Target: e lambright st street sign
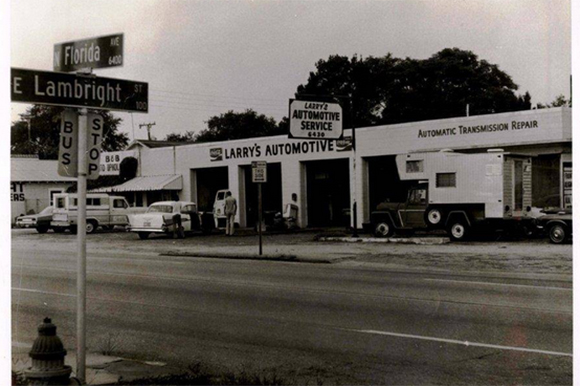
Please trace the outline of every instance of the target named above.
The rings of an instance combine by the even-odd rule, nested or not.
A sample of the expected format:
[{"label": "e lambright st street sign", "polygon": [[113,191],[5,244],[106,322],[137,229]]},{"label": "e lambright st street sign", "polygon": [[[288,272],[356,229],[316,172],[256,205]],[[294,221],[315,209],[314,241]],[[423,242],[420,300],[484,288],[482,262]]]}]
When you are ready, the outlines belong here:
[{"label": "e lambright st street sign", "polygon": [[76,41],[56,44],[54,46],[54,71],[69,72],[81,69],[114,67],[123,65],[123,34],[115,34]]},{"label": "e lambright st street sign", "polygon": [[100,77],[92,75],[82,75],[15,68],[11,68],[11,102],[18,102],[100,109],[148,113],[148,83]]},{"label": "e lambright st street sign", "polygon": [[337,103],[317,102],[291,99],[289,110],[290,123],[289,138],[317,139],[340,139],[343,134],[343,118],[342,107]]}]

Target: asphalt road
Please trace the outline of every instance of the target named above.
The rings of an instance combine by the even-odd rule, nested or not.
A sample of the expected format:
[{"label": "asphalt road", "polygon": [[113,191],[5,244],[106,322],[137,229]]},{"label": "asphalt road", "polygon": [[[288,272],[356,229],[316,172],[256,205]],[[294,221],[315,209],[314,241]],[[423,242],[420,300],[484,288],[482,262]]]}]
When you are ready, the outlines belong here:
[{"label": "asphalt road", "polygon": [[[164,361],[186,365],[200,361],[209,366],[233,369],[273,369],[284,378],[300,383],[359,384],[572,384],[572,284],[564,280],[527,279],[517,275],[484,273],[479,275],[393,270],[390,266],[377,264],[371,252],[372,264],[354,264],[340,260],[333,264],[199,258],[159,255],[173,240],[162,240],[144,243],[124,234],[118,236],[95,235],[89,244],[87,294],[87,329],[88,351],[111,351],[121,356]],[[74,351],[76,328],[76,258],[74,237],[63,235],[12,234],[12,343],[33,342],[37,326],[46,315],[52,318],[66,347]],[[348,254],[352,246],[326,246],[339,255]],[[438,246],[440,254],[445,254],[445,246]],[[523,248],[515,246],[514,257]],[[509,257],[510,246],[502,252]]]}]

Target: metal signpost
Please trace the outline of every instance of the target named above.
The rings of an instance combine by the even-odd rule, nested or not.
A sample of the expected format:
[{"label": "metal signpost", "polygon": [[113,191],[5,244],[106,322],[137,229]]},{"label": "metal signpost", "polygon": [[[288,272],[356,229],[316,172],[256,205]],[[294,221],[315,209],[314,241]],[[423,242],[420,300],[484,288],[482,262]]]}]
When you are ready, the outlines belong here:
[{"label": "metal signpost", "polygon": [[[62,176],[77,177],[78,192],[77,197],[77,239],[78,261],[77,284],[77,369],[76,376],[84,383],[86,376],[86,329],[85,325],[86,303],[86,201],[87,179],[98,179],[101,144],[104,133],[104,119],[98,114],[90,114],[87,108],[148,113],[148,83],[97,77],[91,73],[92,69],[119,66],[123,64],[123,34],[59,44],[55,45],[54,58],[54,68],[63,71],[71,71],[83,69],[82,73],[72,74],[16,68],[11,68],[11,101],[16,102],[63,106],[67,107],[61,118],[61,136],[59,140],[59,154],[58,173]],[[78,107],[79,111],[74,111],[71,107]]]},{"label": "metal signpost", "polygon": [[259,244],[259,255],[262,256],[262,214],[263,210],[262,205],[262,184],[267,182],[267,165],[266,161],[252,161],[252,183],[258,183],[258,222]]}]

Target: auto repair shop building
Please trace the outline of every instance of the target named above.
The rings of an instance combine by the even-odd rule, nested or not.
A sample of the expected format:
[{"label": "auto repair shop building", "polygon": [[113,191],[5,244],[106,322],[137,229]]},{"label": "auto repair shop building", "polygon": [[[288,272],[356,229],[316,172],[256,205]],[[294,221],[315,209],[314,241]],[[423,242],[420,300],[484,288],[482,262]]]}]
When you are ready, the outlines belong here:
[{"label": "auto repair shop building", "polygon": [[[230,189],[239,206],[237,221],[242,227],[254,225],[257,218],[257,187],[251,180],[251,162],[258,160],[266,161],[268,182],[263,185],[264,212],[282,211],[284,205],[291,202],[293,193],[297,196],[299,226],[331,226],[344,225],[356,195],[358,227],[369,220],[371,211],[383,200],[399,201],[405,199],[407,186],[398,177],[395,160],[397,154],[449,149],[460,152],[480,152],[500,148],[506,151],[533,156],[532,194],[534,207],[572,206],[572,155],[571,108],[553,108],[361,128],[356,129],[356,164],[350,141],[299,140],[281,136],[145,149],[140,154],[140,176],[132,184],[142,190],[172,192],[168,197],[178,195],[181,200],[190,200],[198,203],[199,210],[211,210],[216,191],[220,189]],[[351,130],[344,130],[345,139],[351,137]],[[111,192],[120,191],[121,185],[107,190]],[[351,178],[355,169],[356,178]]]}]

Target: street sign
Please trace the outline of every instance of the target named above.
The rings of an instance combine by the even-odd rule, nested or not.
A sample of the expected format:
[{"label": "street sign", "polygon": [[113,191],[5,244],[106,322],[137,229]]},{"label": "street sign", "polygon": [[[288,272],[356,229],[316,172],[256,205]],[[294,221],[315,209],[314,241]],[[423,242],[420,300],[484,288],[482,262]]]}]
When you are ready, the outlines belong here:
[{"label": "street sign", "polygon": [[291,99],[289,106],[290,127],[289,134],[289,138],[320,139],[340,139],[343,134],[343,118],[342,107],[337,103],[317,102]]},{"label": "street sign", "polygon": [[75,107],[125,111],[148,113],[148,83],[100,77],[89,75],[85,76],[72,74],[15,68],[11,68],[11,102],[32,103]]},{"label": "street sign", "polygon": [[65,177],[76,177],[78,169],[78,113],[75,111],[67,109],[61,114],[61,128],[59,145],[58,174]]},{"label": "street sign", "polygon": [[104,121],[103,117],[97,114],[88,114],[87,153],[88,157],[87,178],[93,180],[99,178],[100,168],[100,162],[101,146],[103,139],[103,135]]},{"label": "street sign", "polygon": [[255,183],[266,183],[267,181],[267,165],[266,161],[253,161],[252,164],[252,182]]},{"label": "street sign", "polygon": [[70,72],[81,69],[92,68],[103,68],[119,66],[123,66],[123,34],[110,35],[63,43],[54,44],[54,71]]}]

